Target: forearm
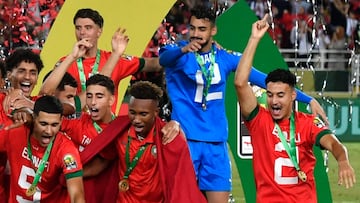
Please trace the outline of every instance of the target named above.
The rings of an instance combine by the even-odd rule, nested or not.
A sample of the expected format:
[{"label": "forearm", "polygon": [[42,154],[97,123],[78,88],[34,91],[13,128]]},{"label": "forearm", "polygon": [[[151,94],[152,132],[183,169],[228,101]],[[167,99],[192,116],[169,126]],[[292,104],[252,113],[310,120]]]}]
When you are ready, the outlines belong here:
[{"label": "forearm", "polygon": [[53,69],[51,73],[43,83],[40,90],[39,95],[47,94],[48,95],[53,95],[57,87],[60,83],[63,77],[70,66],[70,65],[77,59],[73,57],[72,54],[69,54],[60,64],[59,66]]},{"label": "forearm", "polygon": [[336,160],[337,160],[338,163],[343,162],[348,162],[348,153],[346,148],[343,144],[339,143],[335,145],[331,150],[331,152]]},{"label": "forearm", "polygon": [[265,88],[264,84],[262,84],[261,85],[261,81],[263,81],[262,83],[264,83],[265,76],[254,68],[255,69],[251,69],[254,56],[257,46],[259,42],[259,39],[250,38],[242,56],[235,73],[235,83],[236,87],[240,87],[247,86],[249,80],[252,83],[262,87]]},{"label": "forearm", "polygon": [[297,95],[296,100],[300,102],[307,103],[305,104],[310,104],[310,103],[313,98],[312,97],[297,89],[296,88]]},{"label": "forearm", "polygon": [[144,67],[141,71],[146,72],[159,72],[163,70],[163,69],[159,62],[159,58],[158,57],[155,57],[151,58],[144,58],[145,62]]},{"label": "forearm", "polygon": [[111,75],[122,54],[123,53],[112,52],[109,58],[108,59],[100,72],[100,74],[110,77],[111,77]]},{"label": "forearm", "polygon": [[160,65],[165,67],[173,65],[184,53],[182,51],[180,47],[176,47],[176,48],[167,49],[160,53],[159,61]]}]

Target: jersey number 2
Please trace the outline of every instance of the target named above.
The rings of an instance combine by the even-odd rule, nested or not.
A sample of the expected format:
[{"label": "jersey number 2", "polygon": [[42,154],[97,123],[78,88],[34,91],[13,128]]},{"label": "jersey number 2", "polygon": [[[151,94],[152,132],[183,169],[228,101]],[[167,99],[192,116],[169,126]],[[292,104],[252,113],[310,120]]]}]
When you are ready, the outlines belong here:
[{"label": "jersey number 2", "polygon": [[[298,184],[298,176],[288,177],[289,176],[286,177],[282,176],[282,171],[283,167],[294,167],[294,166],[290,158],[278,157],[280,158],[275,159],[274,170],[274,176],[275,182],[279,184],[279,185],[283,185]],[[275,151],[280,151],[278,152],[285,151],[285,149],[282,143],[280,142],[275,145]],[[298,152],[298,147],[296,147],[296,151]]]},{"label": "jersey number 2", "polygon": [[[195,74],[197,86],[195,96],[195,102],[202,103],[204,86],[204,81],[202,72],[199,69]],[[211,84],[217,84],[221,81],[221,77],[219,68],[217,63],[215,63],[214,66],[214,75],[211,81]],[[208,100],[206,101],[218,99],[222,99],[223,97],[222,92],[209,92],[206,99]]]}]

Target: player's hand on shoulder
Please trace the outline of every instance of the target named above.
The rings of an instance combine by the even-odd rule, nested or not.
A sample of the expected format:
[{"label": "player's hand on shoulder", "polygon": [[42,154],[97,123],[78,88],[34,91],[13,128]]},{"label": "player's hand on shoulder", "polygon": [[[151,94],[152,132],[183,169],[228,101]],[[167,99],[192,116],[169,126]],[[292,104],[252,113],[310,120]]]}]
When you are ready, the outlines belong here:
[{"label": "player's hand on shoulder", "polygon": [[161,130],[162,134],[163,134],[162,141],[162,142],[164,145],[169,143],[172,142],[179,133],[180,131],[180,126],[178,122],[174,120],[172,120],[167,123],[166,124]]}]

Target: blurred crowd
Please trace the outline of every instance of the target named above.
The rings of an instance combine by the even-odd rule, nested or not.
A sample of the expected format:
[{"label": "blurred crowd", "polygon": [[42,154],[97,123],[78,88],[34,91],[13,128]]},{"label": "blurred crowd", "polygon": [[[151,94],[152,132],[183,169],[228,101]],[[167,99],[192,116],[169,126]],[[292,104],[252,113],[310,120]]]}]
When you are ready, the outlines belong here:
[{"label": "blurred crowd", "polygon": [[[269,13],[273,22],[269,31],[269,33],[278,47],[285,49],[298,48],[299,58],[306,57],[309,49],[325,49],[329,48],[343,50],[351,49],[355,50],[359,44],[358,40],[360,33],[359,29],[360,11],[360,1],[356,0],[322,0],[318,1],[300,0],[246,0],[249,6],[260,19],[266,14],[264,13]],[[51,26],[65,0],[0,0],[0,57],[4,58],[13,50],[17,47],[31,47],[36,51],[40,51],[45,41]],[[163,22],[156,31],[143,54],[143,56],[149,57],[158,55],[159,46],[168,42],[186,38],[188,31],[187,27],[191,8],[200,3],[209,4],[215,8],[218,16],[238,0],[203,0],[199,1],[191,0],[178,0],[170,10]]]}]

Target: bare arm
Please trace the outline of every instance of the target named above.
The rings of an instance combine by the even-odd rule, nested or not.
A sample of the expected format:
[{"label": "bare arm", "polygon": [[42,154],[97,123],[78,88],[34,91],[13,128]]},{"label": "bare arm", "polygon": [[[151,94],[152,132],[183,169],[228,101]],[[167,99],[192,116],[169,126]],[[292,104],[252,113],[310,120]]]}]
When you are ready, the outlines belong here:
[{"label": "bare arm", "polygon": [[49,95],[53,95],[57,87],[60,83],[67,70],[74,61],[83,56],[84,56],[88,48],[92,47],[92,44],[89,43],[87,38],[85,38],[75,43],[72,53],[67,56],[60,64],[59,66],[55,68],[45,81],[43,83],[40,90],[39,95],[45,94]]},{"label": "bare arm", "polygon": [[268,15],[265,15],[263,19],[255,22],[252,26],[252,33],[250,37],[247,45],[236,70],[234,82],[236,90],[239,103],[240,104],[241,112],[244,117],[248,117],[253,110],[254,110],[257,105],[257,101],[255,96],[249,84],[248,85],[249,76],[251,71],[253,60],[256,50],[258,44],[260,40],[267,30],[269,26],[266,20]]},{"label": "bare arm", "polygon": [[320,140],[320,143],[322,147],[329,150],[333,155],[337,161],[338,165],[338,182],[339,186],[344,184],[346,188],[353,187],[356,181],[355,173],[354,170],[350,164],[346,147],[342,144],[340,142],[333,134],[326,134],[328,135],[324,135]]},{"label": "bare arm", "polygon": [[150,58],[143,58],[145,59],[145,63],[143,68],[142,71],[143,72],[159,72],[163,70],[163,67],[161,66],[159,62],[159,58],[157,57],[154,57]]},{"label": "bare arm", "polygon": [[125,35],[125,33],[126,29],[118,28],[115,32],[112,38],[111,45],[112,43],[112,52],[109,58],[108,59],[100,72],[100,74],[110,77],[114,69],[120,58],[124,53],[128,43],[129,39],[127,35]]},{"label": "bare arm", "polygon": [[83,178],[81,177],[75,177],[66,180],[67,189],[69,194],[71,203],[85,203],[84,193],[83,182]]},{"label": "bare arm", "polygon": [[110,164],[111,160],[108,160],[103,158],[99,156],[95,156],[94,158],[84,165],[84,177],[90,177],[95,176],[99,174]]}]

